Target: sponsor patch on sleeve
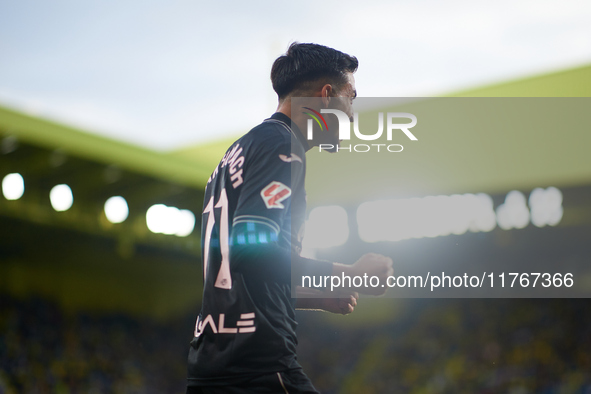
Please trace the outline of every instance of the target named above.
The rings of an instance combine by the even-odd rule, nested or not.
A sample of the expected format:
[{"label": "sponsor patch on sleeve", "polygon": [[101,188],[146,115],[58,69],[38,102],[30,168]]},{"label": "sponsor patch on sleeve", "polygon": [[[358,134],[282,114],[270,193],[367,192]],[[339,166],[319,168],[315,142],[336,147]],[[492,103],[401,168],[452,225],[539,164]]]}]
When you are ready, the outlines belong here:
[{"label": "sponsor patch on sleeve", "polygon": [[281,183],[282,182],[273,181],[261,190],[261,196],[266,205],[268,209],[274,208],[283,209],[284,205],[280,203],[288,198],[291,194],[291,189],[287,186]]}]

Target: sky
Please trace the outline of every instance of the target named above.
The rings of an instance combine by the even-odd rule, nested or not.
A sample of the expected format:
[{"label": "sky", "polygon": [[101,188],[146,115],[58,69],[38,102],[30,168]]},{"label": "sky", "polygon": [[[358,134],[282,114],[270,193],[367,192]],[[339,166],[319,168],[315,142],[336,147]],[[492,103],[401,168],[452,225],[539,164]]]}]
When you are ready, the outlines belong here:
[{"label": "sky", "polygon": [[587,0],[503,0],[489,1],[447,0],[387,1],[383,0],[298,2],[257,1],[117,0],[0,0],[0,104],[112,138],[157,150],[169,151],[244,133],[274,112],[277,100],[268,77],[272,63],[293,41],[321,43],[356,56],[361,64],[355,78],[359,97],[411,97],[430,96],[591,63],[591,2]]}]

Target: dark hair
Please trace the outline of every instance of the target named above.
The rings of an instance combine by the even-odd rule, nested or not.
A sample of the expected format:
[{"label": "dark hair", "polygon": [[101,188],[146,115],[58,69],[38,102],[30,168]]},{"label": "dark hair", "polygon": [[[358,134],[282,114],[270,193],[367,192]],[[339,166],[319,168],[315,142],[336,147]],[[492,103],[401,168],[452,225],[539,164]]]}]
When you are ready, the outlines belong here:
[{"label": "dark hair", "polygon": [[328,47],[316,44],[294,42],[289,47],[286,53],[275,60],[271,72],[271,79],[273,88],[281,100],[294,91],[312,88],[312,83],[323,80],[335,84],[338,89],[347,82],[346,73],[356,71],[358,67],[358,62],[357,58]]}]

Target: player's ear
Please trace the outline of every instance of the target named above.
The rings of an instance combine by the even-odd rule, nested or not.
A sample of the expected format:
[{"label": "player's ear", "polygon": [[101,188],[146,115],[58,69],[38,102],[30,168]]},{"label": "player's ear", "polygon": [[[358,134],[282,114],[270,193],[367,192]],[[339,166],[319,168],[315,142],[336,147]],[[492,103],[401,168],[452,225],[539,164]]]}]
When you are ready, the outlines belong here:
[{"label": "player's ear", "polygon": [[334,91],[333,87],[329,84],[325,84],[321,89],[321,97],[323,105],[324,105],[327,109],[331,100],[331,97]]}]

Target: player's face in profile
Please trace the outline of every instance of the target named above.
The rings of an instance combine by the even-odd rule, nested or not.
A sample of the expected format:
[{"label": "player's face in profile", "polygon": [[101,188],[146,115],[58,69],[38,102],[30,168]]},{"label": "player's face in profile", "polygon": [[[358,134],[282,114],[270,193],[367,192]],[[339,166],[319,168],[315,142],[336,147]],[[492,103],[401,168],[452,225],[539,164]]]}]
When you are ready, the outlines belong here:
[{"label": "player's face in profile", "polygon": [[[347,114],[351,122],[353,122],[353,101],[357,95],[353,73],[347,73],[347,82],[340,90],[337,95],[335,100],[332,100],[333,104],[332,108],[337,109]],[[333,131],[330,136],[330,140],[328,143],[335,145],[340,145],[338,126],[333,126],[328,129]]]},{"label": "player's face in profile", "polygon": [[347,82],[340,91],[337,96],[342,98],[338,103],[344,107],[340,108],[336,108],[341,110],[346,113],[349,117],[351,122],[353,122],[353,101],[357,95],[353,73],[347,73]]}]

